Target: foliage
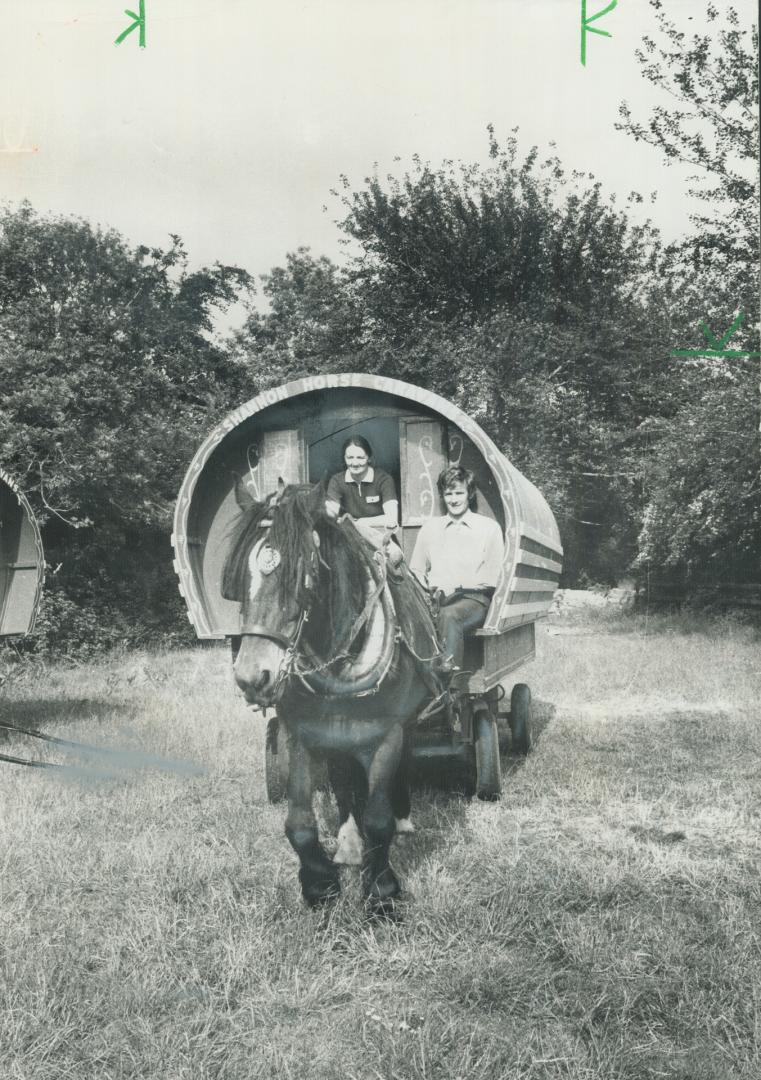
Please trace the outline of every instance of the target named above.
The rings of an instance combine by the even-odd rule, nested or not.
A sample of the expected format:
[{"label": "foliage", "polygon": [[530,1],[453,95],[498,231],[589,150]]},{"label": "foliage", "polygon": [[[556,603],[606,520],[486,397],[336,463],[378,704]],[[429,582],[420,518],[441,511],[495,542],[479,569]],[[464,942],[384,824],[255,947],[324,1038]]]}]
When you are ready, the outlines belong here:
[{"label": "foliage", "polygon": [[349,279],[358,286],[370,318],[405,332],[419,320],[452,323],[473,323],[498,309],[521,310],[535,319],[560,325],[575,325],[577,312],[589,313],[601,302],[614,314],[638,293],[640,269],[654,257],[654,235],[648,226],[632,226],[625,213],[603,198],[600,185],[576,172],[569,179],[555,155],[541,162],[536,146],[520,162],[515,132],[502,148],[489,127],[489,168],[446,162],[437,170],[415,157],[413,170],[400,180],[393,176],[367,178],[364,189],[353,193],[344,177],[342,202],[347,214],[339,224],[347,236],[361,245],[362,254],[352,262]]},{"label": "foliage", "polygon": [[753,364],[734,361],[734,368],[694,372],[695,400],[687,402],[668,425],[656,433],[655,446],[647,465],[647,488],[649,496],[645,511],[638,560],[640,567],[655,567],[682,581],[688,590],[706,580],[756,580],[758,572],[758,537],[761,526],[761,479],[759,475],[758,434],[757,373]]},{"label": "foliage", "polygon": [[417,159],[405,177],[370,178],[355,192],[345,179],[340,194],[344,216],[338,224],[357,251],[341,268],[301,250],[263,280],[271,311],[253,314],[235,342],[240,361],[248,361],[258,382],[277,382],[316,371],[362,370],[404,379],[431,389],[463,406],[547,495],[560,520],[571,578],[583,567],[597,579],[610,581],[632,557],[638,527],[626,462],[611,469],[607,459],[628,432],[655,409],[662,416],[672,407],[661,354],[666,306],[656,303],[661,246],[650,225],[633,225],[614,200],[604,198],[599,184],[580,174],[566,175],[556,156],[542,161],[534,148],[520,161],[514,133],[501,148],[490,128],[488,168],[446,162],[438,169]]},{"label": "foliage", "polygon": [[130,248],[117,233],[95,229],[81,221],[38,216],[28,204],[0,214],[0,343],[4,405],[0,421],[0,460],[26,491],[40,517],[50,567],[59,567],[48,602],[61,613],[72,604],[95,611],[96,623],[89,632],[86,619],[63,620],[60,648],[78,647],[78,641],[112,635],[140,641],[150,627],[168,626],[178,605],[167,603],[171,556],[168,540],[173,504],[182,474],[205,430],[251,386],[247,374],[233,363],[212,336],[212,313],[232,302],[249,283],[246,273],[224,265],[189,273],[181,240],[173,236],[169,249]]},{"label": "foliage", "polygon": [[276,385],[309,373],[334,369],[344,358],[362,348],[363,330],[360,309],[348,287],[345,271],[326,257],[315,258],[305,247],[287,255],[285,267],[277,267],[262,277],[262,293],[270,305],[267,313],[251,310],[244,328],[235,337],[233,347],[240,365],[255,373],[256,382],[263,387]]},{"label": "foliage", "polygon": [[[622,105],[623,130],[659,149],[668,158],[693,165],[699,170],[690,193],[704,202],[705,209],[691,216],[695,232],[665,253],[671,282],[667,292],[672,313],[670,340],[675,348],[707,345],[696,324],[700,318],[719,338],[740,309],[745,324],[727,347],[755,351],[759,348],[759,212],[758,27],[742,28],[735,8],[706,5],[710,33],[689,37],[667,20],[661,0],[651,0],[660,30],[660,41],[647,37],[638,55],[645,77],[670,96],[677,105],[656,107],[647,124],[636,121],[627,105]],[[680,581],[689,593],[701,580],[758,580],[757,536],[761,511],[758,434],[759,419],[756,365],[733,357],[725,360],[674,361],[678,406],[669,424],[648,424],[647,437],[653,451],[643,459],[642,475],[646,498],[638,564]]]},{"label": "foliage", "polygon": [[[743,287],[742,274],[750,270],[753,277],[747,283],[752,297],[757,295],[758,265],[759,138],[758,27],[742,28],[737,11],[730,6],[720,11],[712,1],[706,8],[710,31],[689,36],[667,19],[662,0],[651,0],[660,33],[659,40],[646,36],[637,55],[645,77],[672,99],[672,106],[657,105],[646,124],[636,120],[626,102],[621,107],[622,123],[616,126],[660,150],[669,161],[679,161],[697,168],[690,194],[705,203],[705,209],[693,216],[695,231],[682,246],[696,270],[709,273],[713,267],[732,274],[732,288]],[[742,296],[735,291],[735,302]]]}]

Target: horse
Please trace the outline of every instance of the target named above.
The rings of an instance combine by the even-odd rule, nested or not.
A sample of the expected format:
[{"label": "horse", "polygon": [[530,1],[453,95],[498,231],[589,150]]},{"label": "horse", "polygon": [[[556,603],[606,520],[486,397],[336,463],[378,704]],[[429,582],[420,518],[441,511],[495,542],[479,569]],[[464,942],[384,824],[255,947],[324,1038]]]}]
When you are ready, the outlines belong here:
[{"label": "horse", "polygon": [[440,656],[434,623],[422,587],[404,565],[392,572],[386,568],[385,557],[358,534],[350,518],[334,520],[325,513],[325,485],[283,485],[263,503],[254,501],[239,482],[236,492],[241,509],[223,568],[222,595],[241,603],[240,632],[233,668],[235,680],[248,703],[261,708],[276,706],[280,722],[286,725],[289,749],[288,804],[285,833],[299,859],[302,895],[310,907],[334,900],[340,893],[339,869],[321,844],[312,805],[314,765],[318,757],[326,758],[342,825],[355,813],[364,843],[361,874],[362,892],[369,909],[378,915],[391,913],[402,886],[389,862],[389,848],[395,832],[395,817],[409,817],[409,797],[405,773],[405,746],[411,728],[424,710],[434,709],[446,694],[429,663]]}]

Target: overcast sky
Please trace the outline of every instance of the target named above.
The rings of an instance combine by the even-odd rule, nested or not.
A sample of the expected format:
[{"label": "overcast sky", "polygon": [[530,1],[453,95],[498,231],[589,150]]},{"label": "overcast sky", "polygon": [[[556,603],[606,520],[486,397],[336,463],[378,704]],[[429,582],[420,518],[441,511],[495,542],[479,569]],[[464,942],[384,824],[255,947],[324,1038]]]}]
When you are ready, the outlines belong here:
[{"label": "overcast sky", "polygon": [[[518,125],[522,147],[554,141],[566,167],[590,171],[622,199],[633,189],[660,196],[645,208],[669,239],[687,229],[686,170],[614,129],[619,102],[626,98],[639,116],[646,117],[656,99],[633,57],[643,34],[656,30],[648,0],[625,0],[596,24],[614,36],[589,35],[586,68],[579,57],[581,0],[213,0],[145,0],[147,43],[141,50],[134,32],[117,48],[113,39],[131,23],[124,8],[138,9],[139,0],[4,0],[0,54],[0,199],[29,199],[38,210],[78,215],[119,229],[134,243],[165,244],[170,231],[183,237],[194,265],[219,259],[261,274],[299,245],[340,258],[335,219],[340,209],[329,193],[343,172],[357,185],[373,168],[402,170],[414,153],[437,164],[444,158],[486,161],[488,122],[501,140]],[[703,0],[663,0],[670,17],[690,31],[704,29]],[[755,19],[756,0],[733,0],[746,25]],[[605,6],[607,0],[588,0],[588,15]]]}]

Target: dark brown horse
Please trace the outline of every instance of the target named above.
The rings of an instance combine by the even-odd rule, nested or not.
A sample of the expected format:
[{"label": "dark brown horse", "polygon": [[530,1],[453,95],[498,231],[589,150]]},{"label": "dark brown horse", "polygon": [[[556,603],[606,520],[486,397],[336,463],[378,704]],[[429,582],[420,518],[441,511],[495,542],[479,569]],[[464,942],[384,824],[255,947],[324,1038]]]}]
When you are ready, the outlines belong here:
[{"label": "dark brown horse", "polygon": [[[405,817],[410,805],[403,780],[405,732],[440,689],[427,664],[437,652],[435,629],[421,588],[403,567],[396,582],[387,581],[385,560],[359,534],[349,518],[336,523],[324,513],[324,487],[286,486],[264,504],[248,501],[231,542],[223,577],[223,595],[241,602],[240,642],[234,664],[235,677],[248,702],[262,707],[275,706],[288,732],[290,763],[286,835],[299,857],[301,889],[309,905],[324,902],[339,893],[339,871],[320,843],[312,804],[314,755],[327,758],[342,820],[360,806],[359,823],[365,845],[362,868],[363,892],[372,911],[389,912],[401,886],[389,863],[389,847],[395,831],[395,817]],[[354,781],[351,795],[345,778]]]}]

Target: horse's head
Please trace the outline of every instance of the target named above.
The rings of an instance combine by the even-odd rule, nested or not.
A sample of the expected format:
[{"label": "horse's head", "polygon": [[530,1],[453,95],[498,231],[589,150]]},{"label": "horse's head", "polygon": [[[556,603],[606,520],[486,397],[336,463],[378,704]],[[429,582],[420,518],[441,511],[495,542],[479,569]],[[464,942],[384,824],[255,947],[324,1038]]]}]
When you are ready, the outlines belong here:
[{"label": "horse's head", "polygon": [[381,668],[388,668],[394,648],[394,622],[389,599],[379,592],[360,629],[353,633],[377,587],[371,556],[351,523],[336,524],[324,512],[325,488],[293,485],[281,488],[263,504],[248,500],[232,540],[223,575],[223,595],[241,602],[241,645],[234,664],[235,679],[250,703],[268,707],[278,702],[292,673],[297,670],[313,690],[328,695],[344,696],[365,691]]},{"label": "horse's head", "polygon": [[262,504],[247,498],[239,485],[236,495],[243,511],[233,536],[223,573],[222,595],[241,603],[241,646],[235,661],[235,678],[250,704],[272,705],[282,693],[286,660],[303,636],[316,587],[319,564],[319,541],[314,522],[321,515],[324,493],[320,485],[314,489],[296,485],[282,486]]}]

